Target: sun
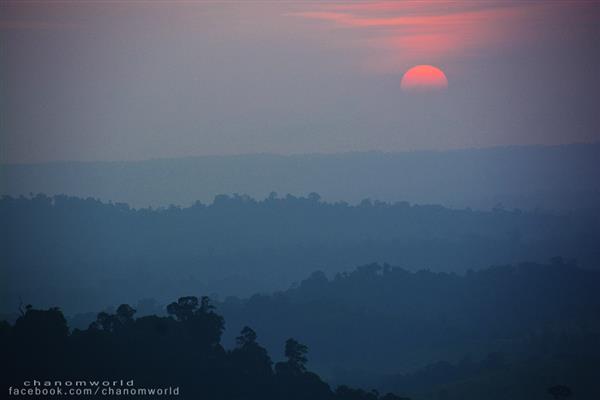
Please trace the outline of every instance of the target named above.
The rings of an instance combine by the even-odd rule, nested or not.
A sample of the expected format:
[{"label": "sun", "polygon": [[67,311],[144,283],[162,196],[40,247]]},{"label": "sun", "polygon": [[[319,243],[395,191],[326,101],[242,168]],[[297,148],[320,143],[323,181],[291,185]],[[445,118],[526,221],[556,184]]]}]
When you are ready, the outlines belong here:
[{"label": "sun", "polygon": [[403,91],[414,92],[428,92],[445,90],[448,86],[448,80],[444,72],[440,69],[434,66],[428,65],[417,65],[406,71],[401,80],[401,87]]}]

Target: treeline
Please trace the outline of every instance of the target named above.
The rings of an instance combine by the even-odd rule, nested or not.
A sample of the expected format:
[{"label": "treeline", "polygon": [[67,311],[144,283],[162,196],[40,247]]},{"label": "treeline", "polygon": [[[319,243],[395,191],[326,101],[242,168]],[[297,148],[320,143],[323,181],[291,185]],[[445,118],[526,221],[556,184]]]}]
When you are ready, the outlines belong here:
[{"label": "treeline", "polygon": [[[230,343],[233,339],[229,332],[238,330],[245,325],[253,326],[260,335],[266,347],[270,350],[292,333],[316,351],[310,365],[326,376],[336,379],[336,371],[356,372],[357,377],[362,370],[379,375],[413,371],[425,365],[442,360],[457,362],[469,354],[476,359],[485,357],[492,352],[504,352],[508,358],[534,356],[563,351],[568,354],[587,354],[596,347],[600,349],[600,292],[600,272],[582,269],[557,257],[549,264],[526,263],[515,266],[501,266],[468,272],[463,275],[425,271],[413,272],[387,265],[371,264],[329,278],[322,272],[316,272],[294,288],[269,295],[255,295],[246,299],[228,298],[218,306],[229,322],[225,340]],[[579,338],[565,341],[560,351],[546,339],[553,335]]]},{"label": "treeline", "polygon": [[256,333],[249,327],[243,328],[233,349],[227,350],[219,343],[225,324],[223,317],[216,313],[208,298],[183,297],[167,307],[168,317],[152,316],[134,318],[136,310],[125,304],[121,305],[113,315],[102,311],[88,329],[70,331],[62,312],[57,308],[42,310],[27,307],[13,325],[0,321],[0,349],[5,367],[1,378],[3,390],[23,387],[24,381],[38,380],[44,382],[67,381],[109,381],[134,380],[136,388],[178,387],[181,398],[236,400],[298,399],[333,400],[399,400],[406,399],[389,393],[382,396],[375,392],[341,386],[333,390],[316,374],[306,369],[308,347],[292,338],[285,341],[285,360],[274,364],[267,352],[258,342]]},{"label": "treeline", "polygon": [[[314,301],[318,292],[305,283],[287,293],[276,294],[277,313],[263,301],[263,314],[249,316],[258,322],[270,320],[271,330],[281,325],[284,332],[290,332],[289,319],[296,319],[300,325],[309,322],[307,329],[280,342],[273,353],[257,341],[272,334],[264,326],[256,331],[248,326],[241,327],[230,346],[222,340],[226,320],[215,309],[207,297],[183,297],[165,307],[165,316],[152,315],[135,318],[137,311],[125,303],[112,312],[99,312],[86,329],[70,329],[64,316],[57,307],[42,311],[27,305],[13,325],[0,321],[0,349],[6,369],[0,380],[3,387],[20,388],[24,380],[38,379],[42,381],[73,380],[134,380],[136,388],[179,387],[182,398],[239,399],[299,399],[392,400],[405,399],[391,392],[422,400],[456,400],[499,399],[529,400],[555,398],[589,399],[600,396],[596,373],[600,357],[600,335],[597,314],[588,316],[578,327],[559,318],[553,321],[558,328],[535,331],[525,337],[503,338],[512,351],[486,353],[484,357],[467,355],[454,362],[436,361],[423,368],[399,374],[383,373],[381,366],[402,369],[403,357],[397,348],[415,345],[394,331],[382,320],[376,325],[359,313],[355,324],[343,323],[344,316],[329,308],[323,314],[316,311],[326,303]],[[337,358],[338,366],[335,376],[323,378],[311,371],[321,357],[314,350],[308,356],[308,341],[315,333],[330,341],[327,352]],[[552,280],[567,279],[560,271],[578,273],[575,268],[559,264],[551,266],[523,266],[516,268],[505,267],[503,273],[518,274],[529,268],[546,269]],[[355,271],[356,277],[368,278],[364,271],[370,271],[372,281],[392,272],[394,268],[370,266]],[[563,293],[568,303],[586,302],[574,300],[573,283],[567,283]],[[308,307],[289,307],[299,299],[284,298],[291,294],[306,296]],[[397,319],[397,324],[411,331],[411,317]],[[327,317],[337,326],[337,337],[329,336]],[[440,335],[453,333],[444,323],[429,328],[441,330]],[[269,354],[284,354],[284,360],[274,364]],[[366,313],[373,304],[353,302]],[[482,283],[487,272],[497,275],[498,271],[482,271],[476,281]],[[591,287],[598,287],[594,275],[586,275]],[[353,357],[365,359],[363,364],[351,364]],[[439,349],[435,359],[441,359],[448,353]],[[349,279],[349,273],[327,282]],[[340,292],[334,293],[326,301],[340,298]],[[589,310],[598,310],[598,303],[589,304]],[[548,282],[540,281],[541,286],[553,287]],[[435,279],[425,272],[426,282]],[[364,298],[373,297],[373,292],[365,292]],[[570,310],[580,317],[576,305]],[[326,382],[338,385],[334,391]],[[583,275],[570,281],[582,280]],[[348,327],[358,331],[356,336]],[[309,333],[314,328],[319,332]]]},{"label": "treeline", "polygon": [[0,201],[0,251],[2,255],[3,282],[11,282],[0,293],[4,311],[16,309],[19,297],[43,306],[60,304],[70,313],[104,308],[108,303],[116,304],[153,296],[163,303],[184,291],[246,296],[259,292],[272,292],[304,278],[311,270],[320,269],[328,273],[340,272],[352,265],[360,265],[380,260],[416,270],[426,268],[436,271],[462,272],[488,265],[500,265],[524,260],[543,261],[559,254],[568,259],[576,259],[580,267],[595,268],[600,264],[600,225],[597,218],[583,215],[557,215],[541,212],[498,209],[488,212],[449,209],[432,205],[419,206],[401,202],[391,204],[366,200],[357,205],[324,202],[314,193],[304,197],[273,195],[260,202],[246,196],[219,196],[209,205],[199,203],[187,208],[133,209],[124,204],[61,196],[3,197]]},{"label": "treeline", "polygon": [[549,209],[593,209],[597,216],[600,202],[599,178],[600,164],[600,143],[550,146],[516,146],[444,151],[380,152],[360,152],[329,154],[301,154],[288,156],[269,154],[193,157],[122,162],[57,162],[37,164],[0,164],[0,195],[15,195],[31,193],[66,194],[81,197],[92,197],[129,203],[137,207],[177,205],[189,205],[198,200],[209,202],[219,193],[244,193],[261,200],[274,190],[280,193],[305,194],[314,190],[330,201],[344,200],[355,204],[367,197],[388,201],[404,200],[420,204],[437,203],[455,207],[469,206],[480,209],[490,209],[500,202],[510,208],[532,209],[538,207]]},{"label": "treeline", "polygon": [[439,361],[411,373],[381,377],[374,380],[365,379],[361,380],[353,376],[348,376],[353,382],[371,385],[382,388],[394,390],[401,390],[412,398],[423,400],[503,400],[508,398],[512,400],[593,399],[600,397],[600,388],[597,383],[596,367],[600,361],[600,355],[596,349],[599,343],[597,336],[594,340],[580,336],[570,336],[568,340],[584,339],[590,350],[588,353],[564,353],[560,347],[549,349],[542,355],[508,359],[501,353],[490,353],[479,361],[468,357],[454,363]]},{"label": "treeline", "polygon": [[[597,398],[600,394],[594,373],[600,361],[600,318],[597,311],[600,307],[600,272],[581,269],[557,257],[548,264],[525,264],[487,268],[462,275],[424,271],[415,273],[387,265],[370,264],[330,277],[318,271],[293,288],[270,295],[257,295],[244,299],[232,297],[216,304],[229,323],[222,339],[226,347],[236,346],[238,333],[247,325],[253,327],[270,354],[281,353],[281,344],[292,335],[313,350],[308,365],[328,382],[340,385],[344,384],[404,394],[412,398],[426,400],[453,399],[470,400],[506,398],[528,400],[549,398],[548,388],[565,384],[574,391],[573,399]],[[137,303],[138,314],[166,313],[166,308],[150,298]],[[80,315],[70,320],[73,326],[86,327],[95,316]]]}]

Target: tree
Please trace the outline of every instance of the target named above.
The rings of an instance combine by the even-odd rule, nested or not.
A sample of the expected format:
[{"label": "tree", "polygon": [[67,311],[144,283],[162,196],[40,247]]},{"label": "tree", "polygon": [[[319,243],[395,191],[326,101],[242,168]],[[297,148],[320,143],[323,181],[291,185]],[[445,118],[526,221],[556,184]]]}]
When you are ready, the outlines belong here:
[{"label": "tree", "polygon": [[60,309],[37,310],[30,306],[12,327],[8,322],[0,322],[0,351],[10,368],[0,376],[0,385],[4,387],[32,376],[53,378],[64,376],[105,376],[111,374],[127,376],[134,374],[146,382],[180,382],[186,389],[186,398],[288,400],[404,400],[391,394],[382,397],[375,391],[341,388],[335,392],[316,374],[306,369],[307,346],[290,337],[285,344],[286,361],[278,364],[277,373],[273,373],[272,362],[266,350],[258,344],[256,332],[248,326],[244,327],[237,338],[237,348],[226,352],[220,344],[220,333],[224,325],[222,317],[215,312],[207,297],[200,300],[189,296],[171,304],[170,311],[177,318],[150,316],[133,319],[136,310],[126,304],[119,306],[114,314],[103,312],[98,313],[96,321],[86,330],[75,329],[71,333]]},{"label": "tree", "polygon": [[211,304],[210,299],[208,296],[204,296],[201,298],[201,302],[199,312],[207,314],[208,313],[209,313],[216,308]]},{"label": "tree", "polygon": [[245,326],[242,330],[240,334],[241,335],[236,338],[236,342],[238,346],[238,347],[243,348],[251,345],[256,344],[257,335],[256,334],[254,330],[247,326]]},{"label": "tree", "polygon": [[272,376],[272,362],[266,350],[257,343],[257,336],[254,330],[247,326],[245,326],[236,339],[237,347],[230,352],[231,356],[242,376],[253,381],[247,385],[255,384],[258,382],[264,382]]},{"label": "tree", "polygon": [[321,197],[318,193],[314,192],[312,192],[308,195],[308,199],[313,202],[317,203],[320,202],[321,198]]},{"label": "tree", "polygon": [[167,306],[167,313],[175,316],[177,320],[182,321],[190,320],[198,308],[198,298],[194,296],[180,297],[177,302],[173,302]]},{"label": "tree", "polygon": [[306,353],[307,355],[308,350],[307,346],[299,342],[292,338],[290,338],[286,341],[285,348],[285,355],[288,359],[287,362],[292,369],[298,372],[305,372],[306,370],[305,365],[307,361]]},{"label": "tree", "polygon": [[90,324],[89,328],[93,330],[102,330],[110,332],[113,332],[125,326],[133,323],[134,321],[133,317],[136,312],[136,310],[127,304],[121,304],[117,309],[116,314],[110,314],[106,312],[101,312],[97,314],[96,321]]},{"label": "tree", "polygon": [[127,304],[122,304],[117,308],[117,312],[116,315],[120,323],[123,324],[131,323],[133,320],[133,316],[136,312],[137,311]]},{"label": "tree", "polygon": [[215,307],[210,302],[209,297],[203,296],[199,302],[197,297],[193,296],[179,298],[177,302],[173,302],[167,306],[167,313],[175,316],[177,320],[183,322],[188,332],[195,336],[199,345],[204,346],[214,347],[219,343],[224,327],[224,318],[213,311]]},{"label": "tree", "polygon": [[90,325],[90,329],[95,330],[102,330],[112,332],[115,328],[115,320],[114,316],[106,312],[101,312],[97,314],[96,320]]},{"label": "tree", "polygon": [[[55,307],[44,310],[35,309],[28,304],[25,314],[18,318],[15,323],[14,330],[14,334],[22,339],[30,345],[36,344],[45,345],[65,340],[68,336],[69,332],[67,322],[59,308]],[[43,331],[43,335],[39,334]]]}]

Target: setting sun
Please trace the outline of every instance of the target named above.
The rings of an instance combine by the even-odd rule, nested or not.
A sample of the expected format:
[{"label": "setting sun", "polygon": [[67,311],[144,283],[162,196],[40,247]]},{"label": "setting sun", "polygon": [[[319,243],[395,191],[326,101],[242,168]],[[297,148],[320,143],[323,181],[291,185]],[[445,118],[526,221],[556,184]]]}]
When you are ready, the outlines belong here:
[{"label": "setting sun", "polygon": [[401,88],[406,91],[434,91],[446,89],[448,86],[448,81],[444,72],[439,68],[429,65],[418,65],[409,69],[403,76],[401,83]]}]

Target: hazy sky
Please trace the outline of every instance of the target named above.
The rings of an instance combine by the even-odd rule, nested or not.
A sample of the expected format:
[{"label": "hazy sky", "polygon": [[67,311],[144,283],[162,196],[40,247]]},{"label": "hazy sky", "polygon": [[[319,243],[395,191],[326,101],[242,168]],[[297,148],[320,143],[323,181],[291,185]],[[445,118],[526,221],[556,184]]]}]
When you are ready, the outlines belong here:
[{"label": "hazy sky", "polygon": [[[473,1],[369,2],[179,2],[33,2],[0,2],[0,162],[33,162],[55,160],[123,160],[212,154],[337,152],[341,151],[439,149],[518,144],[547,144],[600,141],[600,2],[479,2]],[[450,85],[446,91],[426,94],[405,93],[399,89],[403,72],[416,64],[432,64],[445,71]]]}]

